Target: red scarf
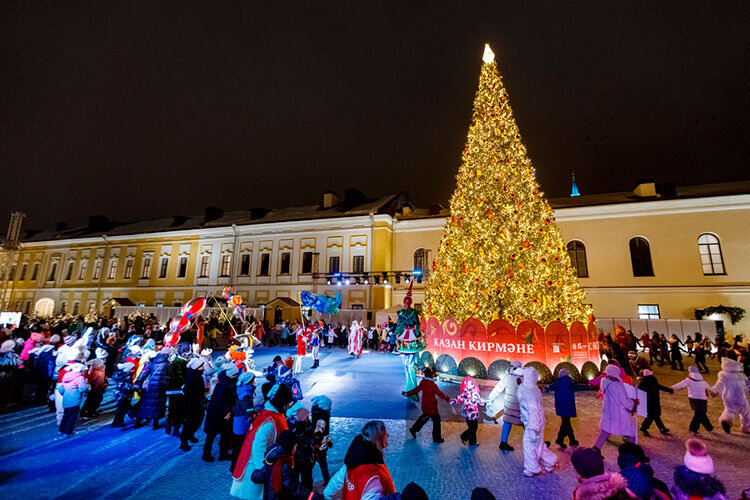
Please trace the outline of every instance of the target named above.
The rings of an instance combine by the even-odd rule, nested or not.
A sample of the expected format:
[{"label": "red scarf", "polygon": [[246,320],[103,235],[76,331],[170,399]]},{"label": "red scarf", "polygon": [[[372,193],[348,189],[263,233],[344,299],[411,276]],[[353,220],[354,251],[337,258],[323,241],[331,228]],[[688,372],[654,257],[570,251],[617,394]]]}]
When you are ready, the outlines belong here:
[{"label": "red scarf", "polygon": [[274,493],[277,495],[281,493],[282,483],[282,467],[284,463],[290,463],[291,467],[294,468],[294,462],[293,455],[278,459],[273,465],[272,468],[272,485]]},{"label": "red scarf", "polygon": [[253,444],[257,430],[264,424],[271,421],[275,428],[275,436],[277,436],[283,431],[289,429],[284,415],[275,411],[264,409],[256,416],[248,431],[239,454],[238,460],[233,473],[233,478],[237,480],[242,480],[245,474],[247,465],[251,457]]}]

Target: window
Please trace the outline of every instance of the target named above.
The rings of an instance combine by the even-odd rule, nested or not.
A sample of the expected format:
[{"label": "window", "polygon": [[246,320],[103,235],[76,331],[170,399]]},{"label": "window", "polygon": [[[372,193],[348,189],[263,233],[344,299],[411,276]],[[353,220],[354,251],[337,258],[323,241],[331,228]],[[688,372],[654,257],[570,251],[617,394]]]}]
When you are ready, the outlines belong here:
[{"label": "window", "polygon": [[352,272],[355,273],[363,273],[364,271],[364,256],[359,255],[361,256],[354,256],[353,259],[353,263]]},{"label": "window", "polygon": [[11,268],[10,270],[8,279],[12,282],[15,278],[16,273],[17,269],[17,267],[14,263]]},{"label": "window", "polygon": [[39,268],[40,263],[35,263],[33,269],[31,279],[33,281],[37,280]]},{"label": "window", "polygon": [[28,299],[25,304],[24,311],[24,313],[28,315],[30,311],[31,303],[30,299],[29,301]]},{"label": "window", "polygon": [[56,277],[57,266],[57,262],[53,262],[51,266],[50,273],[49,278],[48,276],[48,281],[54,281]]},{"label": "window", "polygon": [[93,280],[97,280],[100,278],[102,267],[102,261],[96,261],[94,271],[92,276]]},{"label": "window", "polygon": [[179,261],[178,276],[176,277],[180,278],[184,278],[186,275],[188,263],[188,257],[186,256],[182,256]]},{"label": "window", "polygon": [[145,257],[143,263],[141,277],[141,279],[146,279],[150,277],[150,269],[152,261],[151,257]]},{"label": "window", "polygon": [[126,261],[126,265],[123,278],[126,279],[131,279],[132,275],[132,272],[134,264],[134,260],[132,259],[127,259]]},{"label": "window", "polygon": [[282,275],[289,275],[290,273],[291,253],[287,252],[281,254],[280,273]]},{"label": "window", "polygon": [[586,253],[584,244],[580,241],[576,240],[572,240],[567,245],[567,251],[570,259],[571,265],[575,272],[578,278],[585,278],[589,277],[587,267]]},{"label": "window", "polygon": [[72,314],[75,316],[76,316],[79,314],[80,310],[80,302],[76,302],[78,301],[74,302]]},{"label": "window", "polygon": [[311,274],[313,265],[313,252],[303,252],[302,257],[302,274]]},{"label": "window", "polygon": [[73,261],[69,262],[69,263],[65,279],[67,281],[71,280],[72,278],[73,273],[74,269],[74,263]]},{"label": "window", "polygon": [[116,275],[117,267],[117,261],[113,259],[110,263],[108,275],[108,279],[111,280],[115,279]]},{"label": "window", "polygon": [[704,275],[721,275],[726,274],[723,265],[723,261],[719,239],[714,234],[705,233],[700,236],[698,240],[701,262]]},{"label": "window", "polygon": [[243,254],[241,257],[241,262],[240,275],[245,276],[249,275],[250,271],[250,254]]},{"label": "window", "polygon": [[424,271],[426,265],[427,253],[424,248],[419,248],[414,252],[413,259],[414,267],[412,268],[416,271]]},{"label": "window", "polygon": [[220,273],[219,273],[221,277],[228,277],[230,274],[231,258],[231,254],[222,255],[221,262]]},{"label": "window", "polygon": [[331,274],[339,273],[340,271],[340,257],[338,256],[332,256],[330,257],[329,258],[329,271],[327,271]]},{"label": "window", "polygon": [[644,237],[634,237],[629,242],[633,274],[635,277],[644,276],[654,276],[650,252],[649,242]]},{"label": "window", "polygon": [[169,258],[170,257],[162,257],[160,261],[159,275],[158,277],[164,279],[162,278],[166,278],[168,270]]},{"label": "window", "polygon": [[173,307],[182,307],[183,303],[180,301],[176,301],[173,303]]},{"label": "window", "polygon": [[81,264],[78,279],[80,280],[84,280],[86,276],[88,261],[82,261]]},{"label": "window", "polygon": [[[26,278],[27,270],[28,266],[25,262],[22,266],[21,273],[19,279],[21,281],[25,280]],[[20,308],[16,308],[17,311]]]},{"label": "window", "polygon": [[205,255],[201,257],[201,261],[199,275],[200,278],[207,278],[208,276],[208,272],[210,256],[206,255]]},{"label": "window", "polygon": [[270,268],[270,254],[264,252],[261,256],[260,269],[259,276],[269,276]]},{"label": "window", "polygon": [[638,309],[639,319],[659,319],[660,315],[659,306],[656,304],[639,304]]},{"label": "window", "polygon": [[61,304],[60,314],[64,315],[65,313],[66,315],[67,304],[64,300]]}]

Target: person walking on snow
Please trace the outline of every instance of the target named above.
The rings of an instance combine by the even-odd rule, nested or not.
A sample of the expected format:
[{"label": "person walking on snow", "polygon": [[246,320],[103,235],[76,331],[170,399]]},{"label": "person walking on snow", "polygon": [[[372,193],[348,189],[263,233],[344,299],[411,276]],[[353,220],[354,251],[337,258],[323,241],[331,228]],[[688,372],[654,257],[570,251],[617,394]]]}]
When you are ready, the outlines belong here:
[{"label": "person walking on snow", "polygon": [[636,411],[639,401],[628,396],[621,378],[620,366],[608,365],[606,369],[606,376],[601,383],[601,391],[604,398],[600,426],[601,430],[594,447],[600,450],[611,435],[617,435],[624,436],[626,440],[635,440],[635,425],[633,417]]},{"label": "person walking on snow", "polygon": [[532,367],[525,367],[523,371],[523,381],[518,390],[518,399],[521,412],[521,419],[524,426],[523,445],[524,464],[523,475],[527,477],[533,477],[541,472],[540,461],[548,473],[557,464],[557,456],[548,450],[544,441],[545,417],[541,392],[537,386],[538,378],[538,372]]},{"label": "person walking on snow", "polygon": [[556,413],[561,419],[561,425],[555,442],[563,449],[567,447],[563,440],[567,437],[571,446],[578,446],[571,423],[571,418],[576,418],[577,414],[575,400],[575,392],[577,389],[569,374],[568,370],[563,368],[559,372],[557,380],[545,389],[547,392],[551,391],[555,391],[555,409]]},{"label": "person walking on snow", "polygon": [[424,372],[424,377],[417,387],[407,392],[402,392],[402,395],[409,397],[422,391],[422,396],[421,407],[422,413],[409,430],[412,436],[416,439],[416,434],[420,431],[427,421],[431,419],[433,423],[432,436],[433,442],[438,443],[445,442],[441,435],[441,421],[437,403],[436,396],[449,402],[450,400],[438,387],[434,381],[435,372],[431,367],[427,367]]},{"label": "person walking on snow", "polygon": [[722,361],[722,370],[718,373],[717,382],[713,387],[713,391],[721,395],[724,405],[724,410],[719,419],[723,429],[728,435],[731,431],[731,425],[735,416],[739,415],[743,433],[750,434],[750,403],[748,399],[750,396],[750,390],[748,387],[748,379],[742,371],[742,368],[739,362],[725,357]]},{"label": "person walking on snow", "polygon": [[513,361],[509,369],[503,376],[490,394],[488,408],[489,412],[496,417],[502,411],[503,424],[501,436],[500,450],[513,452],[514,448],[508,444],[508,439],[513,425],[519,426],[522,425],[520,417],[520,409],[517,397],[517,390],[522,381],[523,374],[521,361]]},{"label": "person walking on snow", "polygon": [[478,423],[479,411],[478,406],[486,406],[487,402],[482,398],[476,381],[472,377],[468,376],[462,380],[460,395],[450,401],[451,404],[459,403],[463,403],[462,414],[466,421],[468,429],[459,436],[463,444],[477,445],[476,435],[478,427]]},{"label": "person walking on snow", "polygon": [[713,426],[709,420],[707,414],[707,394],[715,395],[715,393],[709,384],[704,381],[696,366],[690,366],[688,370],[688,377],[682,381],[670,387],[674,390],[684,388],[688,388],[688,396],[691,409],[694,411],[694,415],[689,425],[689,431],[697,436],[700,425],[703,425],[708,432],[713,432]]},{"label": "person walking on snow", "polygon": [[659,430],[663,434],[667,434],[671,431],[662,423],[661,416],[660,393],[662,391],[672,394],[674,393],[673,389],[660,385],[656,377],[651,370],[648,369],[643,371],[643,378],[638,388],[646,393],[647,397],[647,417],[643,422],[640,429],[644,436],[650,437],[648,430],[652,422],[655,422]]}]

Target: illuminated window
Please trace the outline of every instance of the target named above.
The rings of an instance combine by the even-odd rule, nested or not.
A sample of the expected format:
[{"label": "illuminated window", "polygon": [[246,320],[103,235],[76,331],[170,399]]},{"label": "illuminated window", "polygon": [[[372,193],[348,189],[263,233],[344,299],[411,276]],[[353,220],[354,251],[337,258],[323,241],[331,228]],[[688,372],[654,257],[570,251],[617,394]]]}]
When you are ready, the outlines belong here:
[{"label": "illuminated window", "polygon": [[206,255],[205,255],[201,257],[201,260],[199,276],[201,278],[206,278],[209,276],[208,275],[210,256]]},{"label": "illuminated window", "polygon": [[94,279],[92,280],[97,280],[99,279],[101,275],[102,265],[102,261],[96,261],[95,266],[92,278]]},{"label": "illuminated window", "polygon": [[78,279],[80,280],[84,280],[86,276],[88,261],[82,261],[80,267]]},{"label": "illuminated window", "polygon": [[645,238],[639,237],[633,237],[629,243],[633,274],[635,277],[650,276],[654,276],[651,258],[649,242]]},{"label": "illuminated window", "polygon": [[150,277],[150,270],[152,259],[149,257],[145,257],[143,263],[142,271],[141,276],[142,280]]},{"label": "illuminated window", "polygon": [[231,254],[222,255],[221,261],[220,272],[220,277],[228,277],[230,274],[231,258]]},{"label": "illuminated window", "polygon": [[109,271],[108,275],[108,279],[111,280],[115,279],[116,275],[117,265],[117,261],[113,259],[110,263]]},{"label": "illuminated window", "polygon": [[719,240],[714,234],[705,233],[700,236],[698,241],[702,267],[704,275],[721,275],[726,274],[724,268],[722,254]]},{"label": "illuminated window", "polygon": [[585,278],[589,277],[587,267],[586,251],[583,243],[577,240],[572,240],[566,245],[572,268],[576,271],[577,277],[581,278]]},{"label": "illuminated window", "polygon": [[414,267],[412,268],[416,271],[424,271],[425,269],[427,257],[427,251],[423,248],[418,248],[413,255],[413,261]]},{"label": "illuminated window", "polygon": [[159,276],[157,277],[162,278],[166,278],[168,270],[169,258],[170,257],[162,257],[160,261]]},{"label": "illuminated window", "polygon": [[132,276],[132,272],[134,264],[134,263],[133,259],[127,259],[126,261],[126,265],[123,278],[126,279],[130,279]]},{"label": "illuminated window", "polygon": [[659,319],[660,315],[659,306],[656,304],[639,304],[638,309],[639,319]]}]

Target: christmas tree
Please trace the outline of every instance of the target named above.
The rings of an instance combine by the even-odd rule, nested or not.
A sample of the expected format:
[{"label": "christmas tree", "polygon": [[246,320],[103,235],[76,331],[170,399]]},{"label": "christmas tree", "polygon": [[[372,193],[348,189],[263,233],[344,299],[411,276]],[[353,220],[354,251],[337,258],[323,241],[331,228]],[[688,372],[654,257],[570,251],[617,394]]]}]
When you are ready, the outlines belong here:
[{"label": "christmas tree", "polygon": [[459,321],[474,317],[487,323],[496,318],[504,318],[516,324],[525,319],[534,319],[543,326],[556,319],[568,323],[587,320],[591,308],[583,304],[584,293],[571,266],[565,246],[551,209],[535,179],[535,172],[515,122],[509,100],[490,47],[486,44],[478,91],[475,98],[473,116],[457,179],[457,185],[450,202],[451,215],[445,227],[426,293],[427,315],[442,319],[452,317]]}]

